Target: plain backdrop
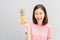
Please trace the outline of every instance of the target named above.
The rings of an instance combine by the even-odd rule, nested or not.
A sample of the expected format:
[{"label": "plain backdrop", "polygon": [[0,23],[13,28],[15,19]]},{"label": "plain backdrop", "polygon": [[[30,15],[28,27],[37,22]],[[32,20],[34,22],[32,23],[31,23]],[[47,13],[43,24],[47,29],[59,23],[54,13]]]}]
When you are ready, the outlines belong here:
[{"label": "plain backdrop", "polygon": [[36,4],[42,4],[46,7],[49,21],[49,23],[52,27],[52,31],[53,33],[52,37],[53,35],[52,40],[60,40],[60,30],[59,32],[60,28],[60,0],[0,0],[0,40],[25,40],[25,35],[26,37],[25,32],[25,27],[20,25],[19,21],[20,19],[20,13],[19,12],[22,7],[25,11],[25,15],[28,23],[32,21],[32,15],[33,9]]}]

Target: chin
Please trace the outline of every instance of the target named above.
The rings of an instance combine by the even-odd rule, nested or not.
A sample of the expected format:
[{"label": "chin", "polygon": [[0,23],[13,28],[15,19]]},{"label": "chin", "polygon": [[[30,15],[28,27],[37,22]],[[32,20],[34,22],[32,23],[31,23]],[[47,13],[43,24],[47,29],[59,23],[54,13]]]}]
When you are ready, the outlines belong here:
[{"label": "chin", "polygon": [[42,20],[37,20],[38,22],[42,22]]}]

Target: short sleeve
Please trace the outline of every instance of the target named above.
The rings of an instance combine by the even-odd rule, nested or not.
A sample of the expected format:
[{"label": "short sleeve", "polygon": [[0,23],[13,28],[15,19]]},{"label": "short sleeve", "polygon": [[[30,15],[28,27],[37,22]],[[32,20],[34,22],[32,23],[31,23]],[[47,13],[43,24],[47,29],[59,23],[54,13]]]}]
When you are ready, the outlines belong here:
[{"label": "short sleeve", "polygon": [[52,29],[50,25],[48,28],[48,38],[52,38]]}]

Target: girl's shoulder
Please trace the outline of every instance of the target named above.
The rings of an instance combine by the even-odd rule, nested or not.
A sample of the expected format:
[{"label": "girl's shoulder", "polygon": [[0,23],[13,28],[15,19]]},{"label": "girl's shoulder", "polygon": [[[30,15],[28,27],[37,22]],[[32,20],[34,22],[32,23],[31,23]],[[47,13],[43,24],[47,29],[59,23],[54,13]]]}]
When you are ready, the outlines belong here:
[{"label": "girl's shoulder", "polygon": [[46,24],[45,26],[50,26],[48,27],[52,26],[50,24]]},{"label": "girl's shoulder", "polygon": [[53,27],[49,24],[44,25],[49,29],[51,29]]}]

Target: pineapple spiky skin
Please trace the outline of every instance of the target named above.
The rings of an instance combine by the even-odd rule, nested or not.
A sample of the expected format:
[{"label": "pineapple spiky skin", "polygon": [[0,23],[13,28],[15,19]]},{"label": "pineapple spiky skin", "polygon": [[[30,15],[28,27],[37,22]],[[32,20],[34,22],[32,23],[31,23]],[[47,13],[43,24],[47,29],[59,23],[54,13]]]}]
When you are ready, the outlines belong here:
[{"label": "pineapple spiky skin", "polygon": [[22,25],[25,24],[26,24],[25,16],[21,16],[21,21],[20,21]]}]

